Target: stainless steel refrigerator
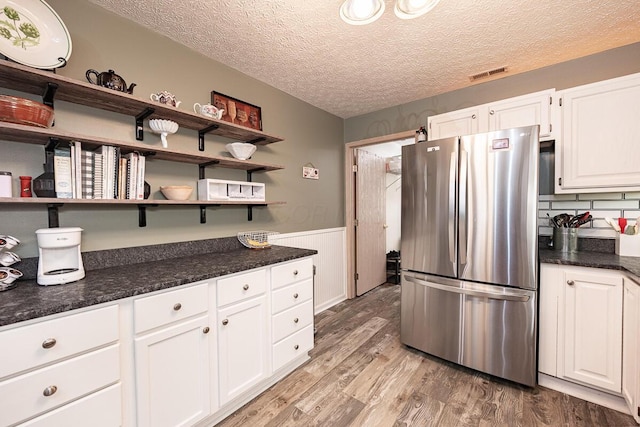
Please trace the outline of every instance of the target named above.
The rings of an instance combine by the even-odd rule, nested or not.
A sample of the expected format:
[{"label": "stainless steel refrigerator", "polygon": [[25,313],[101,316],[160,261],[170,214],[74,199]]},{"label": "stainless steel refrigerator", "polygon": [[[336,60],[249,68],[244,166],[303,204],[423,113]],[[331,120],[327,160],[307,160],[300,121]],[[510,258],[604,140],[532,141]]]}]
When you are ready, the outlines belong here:
[{"label": "stainless steel refrigerator", "polygon": [[474,369],[529,386],[536,385],[537,287],[538,280],[537,245],[537,225],[539,126],[533,126],[425,142],[404,146],[402,150],[402,197],[401,242],[402,271],[401,286],[401,342],[433,355]]}]

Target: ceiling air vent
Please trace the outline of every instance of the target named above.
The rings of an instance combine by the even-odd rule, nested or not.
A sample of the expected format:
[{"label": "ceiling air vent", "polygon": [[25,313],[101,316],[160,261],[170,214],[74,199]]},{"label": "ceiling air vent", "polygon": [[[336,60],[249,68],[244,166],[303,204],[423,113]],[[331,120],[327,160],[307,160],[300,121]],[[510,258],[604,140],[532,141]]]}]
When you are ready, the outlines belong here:
[{"label": "ceiling air vent", "polygon": [[488,78],[498,74],[505,73],[509,70],[508,69],[507,67],[501,67],[495,69],[483,72],[473,75],[469,76],[470,81],[474,82],[475,81],[482,79]]}]

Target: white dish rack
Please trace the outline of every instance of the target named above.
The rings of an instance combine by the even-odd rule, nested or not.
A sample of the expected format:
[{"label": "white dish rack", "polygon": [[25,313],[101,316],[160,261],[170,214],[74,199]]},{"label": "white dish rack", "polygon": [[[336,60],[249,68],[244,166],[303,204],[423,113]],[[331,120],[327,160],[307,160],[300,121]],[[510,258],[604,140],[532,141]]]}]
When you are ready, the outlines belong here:
[{"label": "white dish rack", "polygon": [[240,201],[266,201],[265,187],[264,183],[237,181],[222,180],[218,179],[200,179],[198,182],[198,200],[208,201],[217,200]]}]

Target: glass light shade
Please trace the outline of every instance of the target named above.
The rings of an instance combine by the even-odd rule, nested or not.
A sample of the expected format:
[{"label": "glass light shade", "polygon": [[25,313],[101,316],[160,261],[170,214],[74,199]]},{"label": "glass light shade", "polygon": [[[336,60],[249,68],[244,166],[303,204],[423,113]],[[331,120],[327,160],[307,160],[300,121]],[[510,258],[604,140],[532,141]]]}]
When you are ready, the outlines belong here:
[{"label": "glass light shade", "polygon": [[425,14],[435,7],[438,4],[439,0],[397,0],[394,10],[396,15],[397,16],[402,19],[410,19],[418,17]]},{"label": "glass light shade", "polygon": [[385,5],[383,0],[345,0],[340,9],[340,17],[347,23],[353,25],[362,25],[370,23],[374,21],[380,17],[384,11]]}]

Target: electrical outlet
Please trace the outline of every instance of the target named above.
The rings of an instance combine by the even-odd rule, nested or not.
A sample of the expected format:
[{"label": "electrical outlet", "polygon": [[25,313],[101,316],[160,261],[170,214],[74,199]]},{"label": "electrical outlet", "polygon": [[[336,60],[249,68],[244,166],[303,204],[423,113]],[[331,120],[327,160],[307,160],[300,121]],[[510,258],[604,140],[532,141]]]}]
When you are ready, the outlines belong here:
[{"label": "electrical outlet", "polygon": [[311,167],[304,166],[303,169],[302,174],[303,178],[309,179],[313,179],[318,180],[319,178],[319,170],[315,168]]}]

